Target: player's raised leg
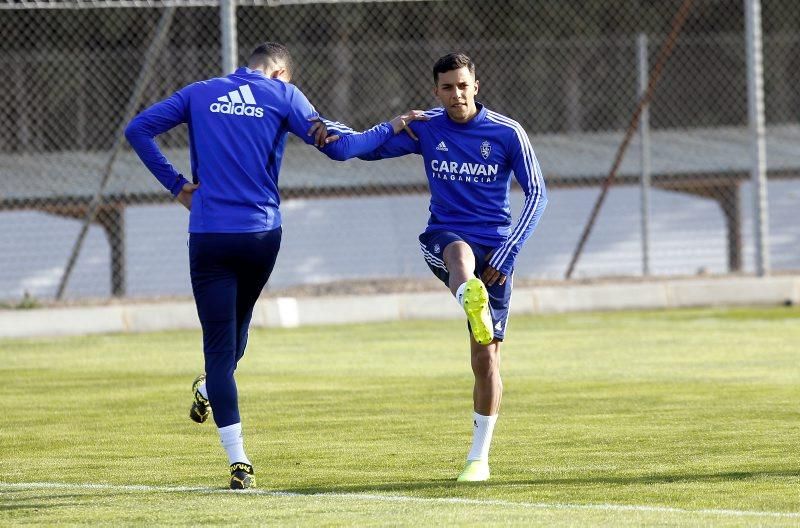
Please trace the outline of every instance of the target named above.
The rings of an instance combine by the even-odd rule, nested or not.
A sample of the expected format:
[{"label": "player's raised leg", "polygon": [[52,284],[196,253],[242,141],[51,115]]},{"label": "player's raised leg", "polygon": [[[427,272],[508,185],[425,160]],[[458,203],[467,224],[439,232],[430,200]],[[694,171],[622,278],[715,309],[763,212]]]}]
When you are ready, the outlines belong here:
[{"label": "player's raised leg", "polygon": [[472,335],[476,342],[486,345],[493,340],[493,331],[492,320],[489,308],[489,297],[487,289],[481,280],[475,276],[476,262],[472,248],[465,241],[454,241],[447,245],[443,252],[443,258],[449,274],[448,286],[466,313]]}]

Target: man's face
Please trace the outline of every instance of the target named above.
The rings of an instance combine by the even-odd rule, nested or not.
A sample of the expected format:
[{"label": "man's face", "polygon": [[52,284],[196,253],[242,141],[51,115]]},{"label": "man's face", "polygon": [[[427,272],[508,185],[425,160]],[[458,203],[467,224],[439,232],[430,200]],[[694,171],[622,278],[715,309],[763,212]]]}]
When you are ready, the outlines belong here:
[{"label": "man's face", "polygon": [[479,89],[479,83],[466,66],[458,69],[440,73],[433,93],[439,100],[452,120],[463,123],[469,121],[477,112],[475,101],[475,97]]}]

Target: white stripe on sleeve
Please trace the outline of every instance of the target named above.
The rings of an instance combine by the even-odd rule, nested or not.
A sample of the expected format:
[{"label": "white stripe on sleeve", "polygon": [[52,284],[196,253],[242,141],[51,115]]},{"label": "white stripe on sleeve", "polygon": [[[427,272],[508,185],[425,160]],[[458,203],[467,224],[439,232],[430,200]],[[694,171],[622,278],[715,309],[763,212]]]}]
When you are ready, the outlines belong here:
[{"label": "white stripe on sleeve", "polygon": [[516,226],[506,241],[495,253],[490,260],[490,265],[496,269],[500,268],[513,248],[520,240],[534,216],[542,194],[542,180],[541,170],[527,134],[518,122],[489,110],[487,117],[492,121],[510,128],[515,132],[520,145],[526,172],[525,179],[528,186],[528,191],[523,208]]}]

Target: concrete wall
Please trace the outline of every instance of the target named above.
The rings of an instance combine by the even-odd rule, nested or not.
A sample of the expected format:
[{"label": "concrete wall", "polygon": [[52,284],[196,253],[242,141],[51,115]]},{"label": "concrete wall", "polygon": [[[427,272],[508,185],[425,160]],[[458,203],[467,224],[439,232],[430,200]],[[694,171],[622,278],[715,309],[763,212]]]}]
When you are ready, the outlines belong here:
[{"label": "concrete wall", "polygon": [[[515,289],[512,298],[512,314],[537,314],[595,310],[658,309],[709,306],[800,304],[800,275],[762,278],[747,277],[669,280],[648,282],[606,282],[594,284],[569,284]],[[254,312],[252,324],[257,327],[284,327],[420,319],[449,319],[463,317],[462,313],[447,291],[443,288],[437,292],[290,298],[265,298],[259,301]],[[102,306],[72,307],[0,311],[0,337],[21,337],[75,335],[116,332],[146,332],[162,330],[199,329],[199,323],[194,305],[190,300],[185,302],[136,303]]]}]

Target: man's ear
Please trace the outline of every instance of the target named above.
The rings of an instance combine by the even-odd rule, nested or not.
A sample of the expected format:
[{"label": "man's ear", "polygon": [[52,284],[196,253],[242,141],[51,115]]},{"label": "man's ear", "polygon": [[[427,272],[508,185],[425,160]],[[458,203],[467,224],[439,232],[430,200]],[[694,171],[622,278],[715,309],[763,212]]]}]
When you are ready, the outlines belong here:
[{"label": "man's ear", "polygon": [[475,82],[475,93],[476,95],[479,91],[479,80],[476,79]]},{"label": "man's ear", "polygon": [[270,75],[270,78],[277,79],[286,77],[288,73],[285,67],[280,69],[277,69],[272,71]]}]

